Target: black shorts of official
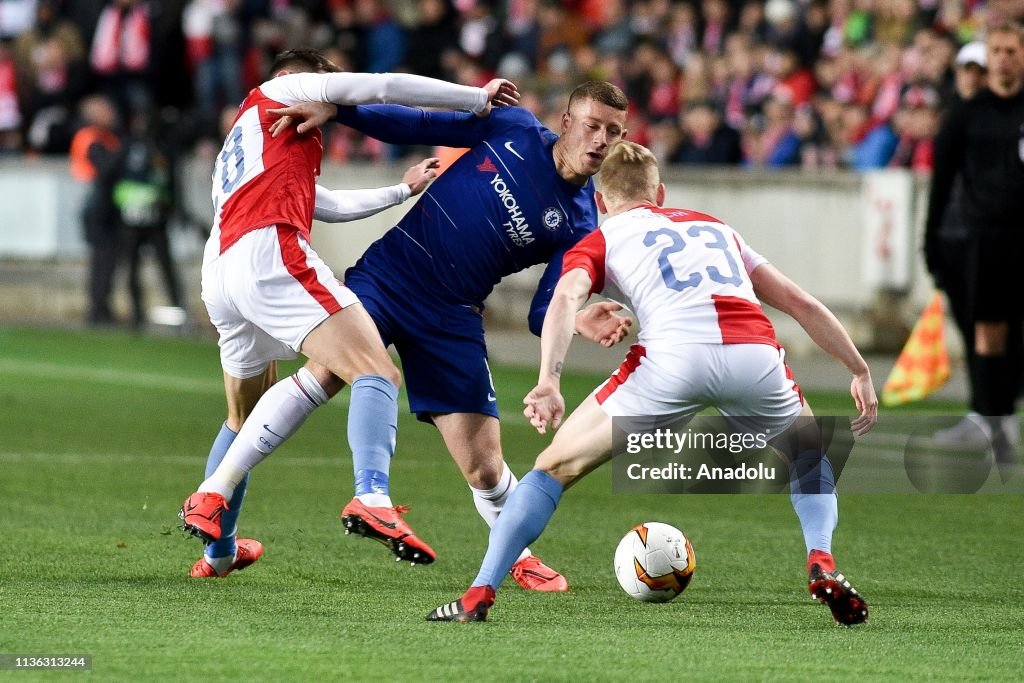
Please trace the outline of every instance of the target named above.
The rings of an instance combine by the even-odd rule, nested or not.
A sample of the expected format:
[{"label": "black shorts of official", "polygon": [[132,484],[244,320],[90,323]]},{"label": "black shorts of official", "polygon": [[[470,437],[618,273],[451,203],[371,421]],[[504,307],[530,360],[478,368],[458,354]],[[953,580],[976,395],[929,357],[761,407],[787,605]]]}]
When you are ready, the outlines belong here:
[{"label": "black shorts of official", "polygon": [[1024,226],[1015,226],[1011,229],[977,231],[972,234],[969,247],[970,253],[968,264],[969,276],[968,296],[972,319],[976,321],[1020,321],[1024,314]]}]

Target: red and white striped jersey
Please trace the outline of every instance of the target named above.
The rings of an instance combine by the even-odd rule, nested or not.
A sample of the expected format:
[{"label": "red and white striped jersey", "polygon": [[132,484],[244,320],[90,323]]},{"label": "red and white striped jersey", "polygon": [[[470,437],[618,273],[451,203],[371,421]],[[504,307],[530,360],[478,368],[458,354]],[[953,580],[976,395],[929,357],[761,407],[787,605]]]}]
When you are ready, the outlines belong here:
[{"label": "red and white striped jersey", "polygon": [[320,130],[299,136],[293,125],[275,139],[268,131],[275,120],[266,110],[309,101],[351,105],[389,102],[480,111],[489,103],[486,90],[408,74],[294,73],[273,78],[250,92],[242,104],[215,162],[213,175],[214,235],[218,237],[221,254],[248,231],[276,224],[294,227],[308,242],[315,204],[315,181],[319,174],[323,147]]},{"label": "red and white striped jersey", "polygon": [[773,328],[755,296],[749,274],[767,260],[748,246],[734,229],[717,219],[698,212],[645,205],[612,217],[568,252],[563,261],[563,274],[575,268],[586,269],[592,280],[592,294],[613,286],[628,299],[640,326],[639,343],[648,349],[691,343],[729,344],[757,343],[778,346]]},{"label": "red and white striped jersey", "polygon": [[298,135],[293,125],[277,138],[270,137],[269,129],[276,119],[267,113],[267,109],[278,108],[308,100],[297,86],[296,76],[283,76],[271,80],[252,90],[240,106],[238,114],[216,160],[213,173],[214,233],[219,232],[221,254],[249,231],[275,224],[293,226],[308,241],[313,216],[316,179],[319,175],[322,152],[322,135],[319,129],[304,135]]}]

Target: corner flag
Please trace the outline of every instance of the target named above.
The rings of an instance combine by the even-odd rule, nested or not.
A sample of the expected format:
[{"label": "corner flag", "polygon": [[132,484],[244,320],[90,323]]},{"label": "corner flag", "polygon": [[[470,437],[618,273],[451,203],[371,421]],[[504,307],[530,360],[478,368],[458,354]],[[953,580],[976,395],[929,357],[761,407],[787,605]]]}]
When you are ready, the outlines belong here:
[{"label": "corner flag", "polygon": [[949,359],[944,330],[944,310],[941,292],[936,291],[930,302],[922,312],[883,387],[881,400],[883,405],[892,406],[920,400],[942,387],[950,377]]}]

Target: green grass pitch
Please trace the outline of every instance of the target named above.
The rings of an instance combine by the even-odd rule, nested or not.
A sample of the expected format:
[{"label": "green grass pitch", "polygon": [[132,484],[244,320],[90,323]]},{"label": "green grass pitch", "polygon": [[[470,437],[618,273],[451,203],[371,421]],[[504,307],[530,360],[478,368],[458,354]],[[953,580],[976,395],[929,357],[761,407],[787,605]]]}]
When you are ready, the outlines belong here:
[{"label": "green grass pitch", "polygon": [[[240,530],[267,544],[261,562],[224,580],[190,580],[187,571],[202,549],[177,529],[176,509],[201,479],[207,450],[225,412],[216,347],[211,341],[155,340],[122,334],[0,329],[0,654],[91,654],[95,678],[106,680],[754,680],[1019,680],[1024,662],[1024,506],[1019,495],[843,495],[835,548],[841,567],[871,602],[871,621],[852,630],[835,626],[826,608],[811,602],[805,588],[802,538],[787,496],[612,495],[608,467],[598,471],[569,493],[535,551],[571,581],[571,593],[560,595],[528,594],[508,581],[487,624],[433,624],[423,621],[428,610],[458,596],[472,578],[486,544],[486,529],[437,434],[403,412],[392,478],[393,498],[412,507],[407,519],[440,555],[429,568],[395,563],[382,545],[343,535],[337,514],[351,495],[351,467],[344,436],[346,395],[319,411],[295,437],[254,472]],[[610,567],[614,546],[630,526],[651,519],[676,524],[692,538],[697,557],[696,578],[683,596],[665,606],[636,603],[619,590]],[[521,476],[549,438],[534,434],[519,413],[519,402],[535,376],[531,370],[495,368],[507,459]],[[567,401],[574,406],[601,377],[575,376],[566,379]],[[811,395],[818,410],[850,411],[848,396]],[[0,677],[68,678],[69,674],[0,673]]]}]

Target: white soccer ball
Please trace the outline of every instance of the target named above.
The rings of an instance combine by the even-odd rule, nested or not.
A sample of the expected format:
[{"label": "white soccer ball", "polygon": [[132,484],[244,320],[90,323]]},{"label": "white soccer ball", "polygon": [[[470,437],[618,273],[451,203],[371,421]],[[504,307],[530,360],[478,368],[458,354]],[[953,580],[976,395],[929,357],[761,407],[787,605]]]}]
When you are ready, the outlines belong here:
[{"label": "white soccer ball", "polygon": [[624,591],[635,599],[646,602],[667,602],[678,596],[689,584],[695,568],[695,557],[691,544],[680,530],[670,525],[657,522],[647,522],[633,527],[619,543],[614,556],[614,568],[617,580]]}]

